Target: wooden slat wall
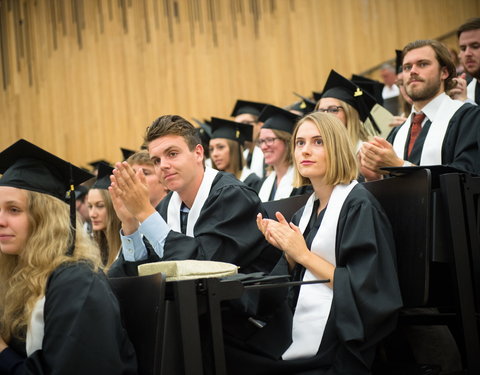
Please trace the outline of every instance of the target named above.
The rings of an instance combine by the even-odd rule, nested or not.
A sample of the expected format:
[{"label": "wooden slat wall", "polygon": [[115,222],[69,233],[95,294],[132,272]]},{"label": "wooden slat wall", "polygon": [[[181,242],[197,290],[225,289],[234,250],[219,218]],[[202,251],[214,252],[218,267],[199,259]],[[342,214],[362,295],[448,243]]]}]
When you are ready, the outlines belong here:
[{"label": "wooden slat wall", "polygon": [[308,95],[314,90],[321,90],[331,67],[345,75],[361,72],[394,56],[394,50],[415,39],[437,37],[453,30],[466,19],[480,14],[480,2],[469,0],[110,0],[0,0],[0,150],[23,137],[77,164],[83,165],[99,157],[114,161],[121,157],[119,146],[138,150],[144,129],[153,119],[162,114],[175,113],[189,118],[228,117],[236,98],[256,100],[283,106],[295,101],[292,91]]}]

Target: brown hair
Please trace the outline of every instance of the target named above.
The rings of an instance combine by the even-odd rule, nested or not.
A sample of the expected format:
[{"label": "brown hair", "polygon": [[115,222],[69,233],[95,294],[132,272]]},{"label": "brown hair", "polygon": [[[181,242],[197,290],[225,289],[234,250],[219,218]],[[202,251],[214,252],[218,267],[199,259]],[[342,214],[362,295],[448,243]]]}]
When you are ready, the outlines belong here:
[{"label": "brown hair", "polygon": [[[237,179],[241,178],[242,171],[245,163],[243,155],[243,147],[236,141],[229,139],[224,138],[229,148],[229,164],[228,168],[231,173],[234,174]],[[218,169],[213,160],[212,161],[212,168]]]},{"label": "brown hair", "polygon": [[402,52],[402,63],[404,59],[406,54],[412,50],[424,47],[429,46],[434,50],[437,60],[441,68],[446,68],[449,75],[444,82],[444,90],[447,91],[455,87],[457,82],[452,79],[456,77],[456,68],[454,63],[452,60],[451,55],[447,47],[442,43],[438,41],[434,40],[417,40],[410,43],[405,46]]},{"label": "brown hair", "polygon": [[107,212],[106,225],[105,230],[93,231],[93,236],[99,247],[103,265],[105,266],[105,270],[107,270],[115,260],[119,252],[121,245],[121,239],[119,234],[121,227],[121,222],[114,209],[111,197],[107,189],[96,189],[99,191],[104,203]]},{"label": "brown hair", "polygon": [[189,122],[182,117],[177,115],[165,115],[158,118],[146,129],[146,133],[144,137],[144,143],[146,144],[158,138],[169,135],[175,135],[183,137],[188,146],[189,150],[193,151],[197,145],[201,145],[201,141],[198,135],[196,128]]},{"label": "brown hair", "polygon": [[457,38],[459,38],[462,33],[466,31],[468,31],[480,29],[480,18],[470,18],[463,24],[458,28],[457,33]]}]

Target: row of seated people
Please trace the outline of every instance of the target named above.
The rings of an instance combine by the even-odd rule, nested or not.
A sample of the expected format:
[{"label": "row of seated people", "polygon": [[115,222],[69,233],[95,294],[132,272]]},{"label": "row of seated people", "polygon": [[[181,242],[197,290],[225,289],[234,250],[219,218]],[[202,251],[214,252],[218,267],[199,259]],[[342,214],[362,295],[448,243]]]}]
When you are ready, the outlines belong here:
[{"label": "row of seated people", "polygon": [[[291,313],[291,326],[280,325],[287,331],[287,340],[272,339],[268,354],[250,351],[240,340],[227,351],[227,365],[230,373],[298,373],[312,371],[316,373],[369,373],[378,343],[395,328],[397,313],[402,304],[395,263],[396,256],[390,223],[379,203],[356,179],[359,175],[358,156],[364,179],[379,178],[384,166],[444,164],[472,173],[479,173],[479,111],[475,106],[453,102],[444,92],[448,84],[450,59],[443,59],[443,46],[431,40],[410,43],[403,51],[404,78],[416,110],[422,110],[428,118],[416,139],[409,120],[389,137],[390,143],[378,137],[356,149],[345,123],[332,114],[343,112],[342,106],[322,108],[292,123],[290,117],[269,106],[263,110],[271,113],[260,130],[259,145],[275,144],[276,137],[263,136],[261,131],[290,129],[291,151],[293,183],[296,187],[310,185],[313,192],[306,204],[289,223],[278,213],[275,220],[265,218],[261,200],[256,192],[231,174],[204,166],[204,152],[195,127],[180,116],[161,116],[146,130],[145,141],[157,175],[170,192],[156,207],[151,200],[145,176],[140,169],[136,171],[126,162],[116,164],[108,185],[96,185],[98,189],[107,191],[121,225],[121,253],[109,268],[109,276],[134,275],[138,264],[160,260],[194,259],[223,261],[239,265],[241,272],[288,273],[296,280],[325,279],[329,282],[294,291],[286,299]],[[22,139],[0,154],[0,187],[2,294],[0,357],[0,373],[39,373],[54,371],[60,373],[135,373],[135,354],[121,325],[117,302],[109,290],[101,268],[112,257],[103,256],[79,227],[74,212],[74,193],[70,194],[71,213],[62,202],[68,187],[83,182],[89,175]],[[365,114],[365,94],[356,86],[349,83],[335,88],[346,101],[352,99]],[[278,197],[269,190],[267,199]]]}]

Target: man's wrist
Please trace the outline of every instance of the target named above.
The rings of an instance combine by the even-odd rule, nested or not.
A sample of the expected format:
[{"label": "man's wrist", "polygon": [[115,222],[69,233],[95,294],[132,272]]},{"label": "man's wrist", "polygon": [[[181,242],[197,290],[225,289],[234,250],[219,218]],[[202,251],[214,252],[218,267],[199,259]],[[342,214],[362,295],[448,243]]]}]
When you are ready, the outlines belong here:
[{"label": "man's wrist", "polygon": [[137,218],[138,222],[142,223],[149,217],[154,213],[156,212],[155,208],[153,206],[149,206],[147,209],[141,212],[137,215]]}]

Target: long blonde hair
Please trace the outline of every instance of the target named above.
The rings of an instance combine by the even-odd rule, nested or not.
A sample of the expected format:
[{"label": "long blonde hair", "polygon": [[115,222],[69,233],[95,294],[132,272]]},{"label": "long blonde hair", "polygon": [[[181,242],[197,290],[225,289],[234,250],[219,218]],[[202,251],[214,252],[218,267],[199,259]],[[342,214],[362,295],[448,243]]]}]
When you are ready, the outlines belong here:
[{"label": "long blonde hair", "polygon": [[100,249],[102,260],[106,270],[109,268],[116,258],[121,246],[121,240],[120,236],[121,222],[115,212],[109,192],[104,189],[97,189],[100,193],[105,205],[107,211],[106,228],[105,230],[93,231],[93,235]]},{"label": "long blonde hair", "polygon": [[68,205],[58,199],[48,195],[36,192],[26,191],[29,222],[29,236],[24,248],[18,255],[5,254],[0,251],[0,333],[7,343],[14,337],[24,340],[32,312],[37,300],[44,295],[48,279],[54,270],[62,264],[85,260],[91,263],[94,271],[97,272],[101,263],[98,249],[96,245],[82,229],[81,220],[77,217],[77,228],[74,252],[72,256],[65,255],[71,243],[71,229]]}]

